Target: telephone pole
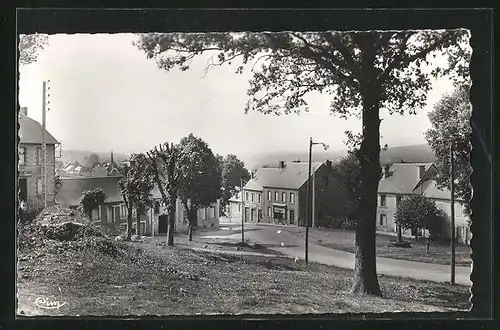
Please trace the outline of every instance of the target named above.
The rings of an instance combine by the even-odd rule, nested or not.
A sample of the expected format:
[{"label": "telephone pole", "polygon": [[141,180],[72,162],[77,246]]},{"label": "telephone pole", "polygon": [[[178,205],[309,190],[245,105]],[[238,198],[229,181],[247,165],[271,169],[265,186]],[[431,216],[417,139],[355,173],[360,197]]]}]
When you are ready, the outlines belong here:
[{"label": "telephone pole", "polygon": [[454,193],[454,151],[453,140],[450,145],[450,176],[451,208],[451,264],[451,277],[450,282],[453,286],[455,283],[455,214],[454,210],[455,206]]},{"label": "telephone pole", "polygon": [[46,81],[43,81],[42,107],[42,167],[43,185],[44,207],[45,209],[47,206],[47,174],[46,163],[47,159],[46,155],[47,153],[46,138]]}]

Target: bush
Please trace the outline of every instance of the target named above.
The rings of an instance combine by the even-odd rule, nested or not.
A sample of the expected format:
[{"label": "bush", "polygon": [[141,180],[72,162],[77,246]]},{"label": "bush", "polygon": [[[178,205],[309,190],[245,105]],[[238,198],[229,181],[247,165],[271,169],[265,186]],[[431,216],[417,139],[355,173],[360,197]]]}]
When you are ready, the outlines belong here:
[{"label": "bush", "polygon": [[349,219],[343,223],[341,229],[346,230],[347,230],[351,231],[356,229],[356,220],[352,219]]}]

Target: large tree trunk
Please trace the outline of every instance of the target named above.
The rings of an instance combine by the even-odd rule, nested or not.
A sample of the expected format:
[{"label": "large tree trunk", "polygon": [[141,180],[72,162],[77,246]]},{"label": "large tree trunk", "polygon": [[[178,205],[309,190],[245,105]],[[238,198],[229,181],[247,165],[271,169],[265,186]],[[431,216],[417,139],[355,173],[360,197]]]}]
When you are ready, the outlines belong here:
[{"label": "large tree trunk", "polygon": [[176,212],[175,207],[169,207],[168,221],[167,238],[167,245],[170,246],[174,246],[174,242],[175,224],[175,216]]},{"label": "large tree trunk", "polygon": [[402,241],[402,229],[400,224],[397,224],[397,239],[398,243],[402,243],[403,239]]},{"label": "large tree trunk", "polygon": [[376,269],[376,224],[377,192],[381,172],[380,159],[380,133],[379,100],[381,89],[378,84],[374,67],[375,54],[374,45],[374,36],[370,34],[359,35],[359,44],[362,50],[362,66],[360,88],[363,106],[362,114],[363,136],[359,154],[361,186],[359,208],[360,218],[356,225],[355,250],[355,275],[351,292],[381,296],[382,294],[379,286]]},{"label": "large tree trunk", "polygon": [[189,220],[188,229],[189,241],[192,241],[193,229],[197,224],[197,209],[192,209],[188,214],[188,222]]},{"label": "large tree trunk", "polygon": [[132,228],[132,211],[133,211],[132,207],[128,207],[127,210],[127,235],[126,240],[131,240]]}]

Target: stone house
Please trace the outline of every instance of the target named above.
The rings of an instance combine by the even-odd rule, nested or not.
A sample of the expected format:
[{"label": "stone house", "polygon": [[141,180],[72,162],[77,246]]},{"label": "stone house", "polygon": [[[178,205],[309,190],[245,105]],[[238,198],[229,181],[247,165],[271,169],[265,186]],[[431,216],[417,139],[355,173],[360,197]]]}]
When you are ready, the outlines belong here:
[{"label": "stone house", "polygon": [[124,200],[118,185],[121,176],[104,176],[102,177],[68,177],[62,178],[62,185],[60,190],[56,197],[56,203],[62,206],[75,209],[79,206],[79,202],[83,192],[99,188],[103,190],[106,195],[105,203],[93,211],[92,216],[92,220],[96,225],[100,227],[103,233],[108,233],[126,228],[127,216],[127,212]]},{"label": "stone house", "polygon": [[241,206],[242,208],[241,197],[241,192],[237,191],[229,200],[228,211],[228,217],[230,222],[241,222],[242,217],[242,213]]},{"label": "stone house", "polygon": [[[163,235],[167,234],[168,224],[168,216],[166,208],[163,204],[161,194],[158,188],[154,188],[153,193],[154,207],[149,209],[146,215],[141,216],[141,224],[148,234],[155,235]],[[198,228],[219,228],[219,200],[206,208],[202,208],[198,210]],[[175,230],[177,232],[187,233],[188,227],[187,215],[184,207],[180,199],[176,199]]]},{"label": "stone house", "polygon": [[44,129],[40,123],[27,116],[27,108],[22,106],[18,117],[19,129],[18,160],[18,184],[19,200],[25,202],[28,210],[37,210],[44,207],[44,193],[46,193],[48,206],[53,205],[54,201],[55,175],[55,166],[56,160],[55,155],[56,147],[61,144],[45,129],[47,185],[46,191],[44,191],[43,162],[43,155],[42,146]]},{"label": "stone house", "polygon": [[[449,217],[451,213],[451,192],[447,189],[438,189],[434,179],[438,169],[433,163],[395,163],[390,166],[385,166],[383,176],[379,183],[377,205],[377,230],[396,232],[395,214],[399,203],[403,198],[415,193],[422,194],[435,202],[437,207],[441,209],[448,215],[447,220],[447,225],[442,229],[441,236],[450,238],[452,229]],[[468,226],[468,216],[464,213],[463,200],[456,198],[454,203],[456,232],[457,240],[463,243],[469,243],[471,236]]]},{"label": "stone house", "polygon": [[[252,179],[244,186],[243,191],[244,212],[246,221],[255,222],[277,223],[295,226],[305,226],[306,222],[308,174],[309,162],[293,162],[287,164],[281,160],[278,167],[267,167],[258,169]],[[344,217],[345,213],[344,208],[333,202],[340,189],[332,175],[332,165],[330,161],[311,163],[312,215],[311,226],[316,227],[327,218]]]}]

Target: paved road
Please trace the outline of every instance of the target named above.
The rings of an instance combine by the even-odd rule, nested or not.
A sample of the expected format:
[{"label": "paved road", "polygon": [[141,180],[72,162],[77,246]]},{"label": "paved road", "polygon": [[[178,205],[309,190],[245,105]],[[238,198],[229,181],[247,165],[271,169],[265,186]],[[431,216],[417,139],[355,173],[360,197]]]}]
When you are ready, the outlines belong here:
[{"label": "paved road", "polygon": [[[298,257],[304,260],[304,241],[302,237],[293,235],[284,230],[280,230],[279,226],[273,226],[249,224],[245,224],[245,239],[251,242],[260,244],[272,250],[278,251],[291,257]],[[450,266],[377,257],[377,273],[382,274],[439,282],[448,282],[450,277]],[[350,269],[354,269],[354,254],[321,246],[309,240],[309,261]],[[221,222],[221,231],[215,234],[209,232],[202,236],[219,237],[225,239],[237,239],[241,238],[241,225],[234,223],[227,223]],[[472,285],[470,278],[471,267],[456,267],[456,280],[457,284],[468,285]]]}]

